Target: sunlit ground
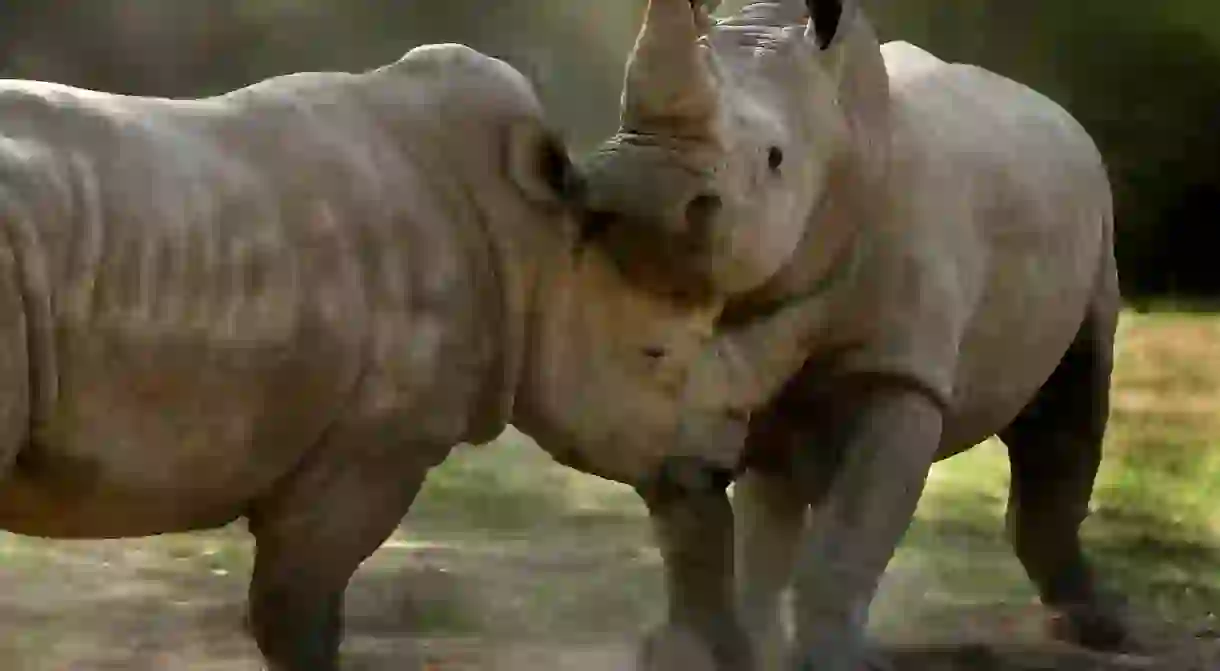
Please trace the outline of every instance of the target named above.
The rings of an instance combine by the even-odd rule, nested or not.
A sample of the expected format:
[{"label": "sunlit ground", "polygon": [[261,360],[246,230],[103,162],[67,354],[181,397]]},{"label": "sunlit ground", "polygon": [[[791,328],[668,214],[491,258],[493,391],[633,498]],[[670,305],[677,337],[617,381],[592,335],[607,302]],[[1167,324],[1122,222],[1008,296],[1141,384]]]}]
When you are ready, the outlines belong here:
[{"label": "sunlit ground", "polygon": [[[663,596],[657,555],[651,543],[643,509],[630,490],[561,468],[517,434],[492,447],[461,450],[433,474],[402,530],[358,574],[349,591],[347,657],[350,668],[455,669],[628,669],[632,638],[660,616]],[[1128,594],[1141,618],[1168,645],[1214,638],[1220,601],[1220,390],[1220,317],[1172,313],[1126,314],[1122,324],[1115,395],[1104,468],[1086,532],[1088,545],[1105,574]],[[240,525],[216,532],[117,542],[53,543],[0,534],[0,667],[7,670],[122,669],[257,669],[253,648],[241,632],[241,613],[252,548]],[[918,519],[888,573],[873,613],[873,629],[884,641],[928,644],[975,641],[1041,642],[1041,619],[1030,587],[1001,533],[1008,477],[1003,445],[990,443],[936,467]],[[1191,669],[1182,656],[1155,668]],[[1086,668],[1039,666],[1032,662],[1012,669]]]}]

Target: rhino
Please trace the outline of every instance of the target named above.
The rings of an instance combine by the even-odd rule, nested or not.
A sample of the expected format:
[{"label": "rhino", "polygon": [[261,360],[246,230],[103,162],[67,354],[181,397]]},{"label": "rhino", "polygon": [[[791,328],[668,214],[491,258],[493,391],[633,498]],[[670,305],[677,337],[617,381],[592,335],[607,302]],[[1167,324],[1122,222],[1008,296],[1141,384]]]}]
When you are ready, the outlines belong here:
[{"label": "rhino", "polygon": [[[915,512],[931,466],[997,435],[1007,447],[1013,475],[1006,524],[1015,553],[1056,621],[1058,636],[1099,651],[1136,648],[1121,594],[1103,583],[1083,551],[1079,529],[1087,514],[1105,434],[1116,322],[1121,305],[1114,251],[1112,196],[1104,160],[1086,130],[1060,105],[1019,83],[972,65],[947,62],[908,42],[881,43],[857,0],[781,0],[748,3],[734,15],[715,21],[711,2],[652,0],[626,69],[619,132],[581,161],[594,229],[612,255],[690,291],[729,296],[717,325],[725,334],[764,323],[798,302],[808,311],[802,331],[789,333],[806,355],[800,370],[752,410],[743,449],[734,462],[716,446],[700,468],[707,475],[661,493],[643,490],[666,565],[669,616],[642,651],[647,665],[682,645],[699,644],[719,671],[759,668],[852,671],[883,662],[866,642],[865,623],[877,587]],[[780,596],[792,587],[794,637],[784,635]],[[735,481],[731,508],[724,484]]]},{"label": "rhino", "polygon": [[675,489],[697,456],[739,454],[749,411],[801,367],[800,349],[760,346],[806,324],[802,310],[720,340],[714,328],[725,298],[682,291],[659,276],[633,275],[588,233],[596,223],[583,215],[583,182],[527,79],[511,66],[460,44],[418,46],[394,63],[364,71],[289,74],[210,98],[177,99],[125,96],[33,81],[0,80],[0,380],[0,530],[47,538],[121,538],[215,528],[244,518],[257,546],[246,619],[265,661],[274,671],[330,671],[338,667],[344,589],[357,567],[383,543],[406,513],[429,471],[459,443],[488,443],[512,422],[566,465],[645,489]]}]

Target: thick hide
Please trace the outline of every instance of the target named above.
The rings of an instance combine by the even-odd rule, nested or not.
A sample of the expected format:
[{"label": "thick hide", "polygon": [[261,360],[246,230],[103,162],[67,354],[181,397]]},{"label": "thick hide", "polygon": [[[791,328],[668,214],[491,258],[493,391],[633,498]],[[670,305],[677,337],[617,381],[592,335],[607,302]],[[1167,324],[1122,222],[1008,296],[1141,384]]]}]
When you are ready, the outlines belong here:
[{"label": "thick hide", "polygon": [[[273,671],[331,671],[337,667],[343,592],[353,572],[395,529],[431,468],[456,444],[489,442],[511,421],[565,463],[633,485],[654,480],[670,457],[708,448],[734,461],[744,435],[745,406],[784,377],[746,385],[733,382],[742,369],[722,353],[769,336],[766,328],[728,344],[713,339],[721,299],[678,295],[629,273],[586,235],[578,213],[580,182],[524,77],[504,63],[455,44],[415,48],[398,62],[364,73],[307,73],[276,78],[213,99],[181,100],[127,97],[38,82],[0,81],[0,488],[0,529],[49,537],[123,537],[214,527],[245,515],[258,545],[248,611],[253,634]],[[787,347],[781,367],[798,366],[804,352]],[[698,381],[720,380],[714,393]]]},{"label": "thick hide", "polygon": [[20,272],[5,272],[6,289],[16,283],[26,309],[4,313],[17,326],[23,314],[30,345],[29,373],[5,377],[9,388],[24,387],[34,401],[25,422],[34,427],[28,445],[6,440],[3,449],[21,448],[21,467],[0,488],[0,520],[10,529],[50,535],[128,535],[223,523],[300,461],[359,393],[376,397],[369,411],[418,416],[398,437],[404,442],[453,444],[470,431],[483,381],[499,353],[496,332],[474,315],[495,315],[501,308],[491,254],[460,179],[431,175],[416,155],[436,150],[402,132],[412,116],[427,118],[427,102],[368,100],[408,86],[429,95],[405,60],[397,73],[297,75],[270,81],[218,98],[197,101],[127,98],[32,82],[6,82],[0,90],[0,173],[6,197],[3,223]]},{"label": "thick hide", "polygon": [[[699,609],[672,609],[669,630],[695,630],[711,643],[719,670],[740,669],[744,655],[719,643],[735,610],[756,643],[757,662],[828,671],[856,671],[863,659],[863,625],[874,590],[913,513],[932,463],[999,434],[1008,445],[1015,468],[1009,523],[1017,553],[1046,604],[1066,615],[1075,640],[1100,648],[1121,645],[1125,627],[1093,578],[1078,537],[1101,452],[1118,297],[1110,188],[1102,158],[1086,131],[1061,107],[1033,90],[977,67],[947,63],[905,42],[880,46],[857,2],[780,0],[752,3],[691,41],[676,32],[665,48],[698,56],[683,74],[701,97],[715,91],[715,113],[697,122],[702,135],[639,122],[640,86],[661,86],[674,101],[681,98],[672,66],[661,68],[639,49],[629,65],[621,131],[588,161],[591,208],[622,225],[608,233],[610,247],[638,263],[664,266],[678,285],[734,293],[721,320],[726,338],[786,320],[773,334],[805,352],[805,366],[755,411],[740,465],[738,596],[725,594],[723,575],[733,564],[710,559],[698,568],[673,563],[669,577],[671,603],[697,602]],[[672,495],[650,508],[670,556],[722,557],[722,516],[703,516],[705,529],[693,529],[694,510],[712,509],[705,491],[691,492],[688,510]],[[778,634],[779,591],[796,585],[796,649]],[[670,260],[634,255],[626,231],[662,231]],[[779,374],[785,358],[768,362],[777,340],[737,351],[764,379]],[[803,515],[812,506],[818,513],[808,528]]]}]

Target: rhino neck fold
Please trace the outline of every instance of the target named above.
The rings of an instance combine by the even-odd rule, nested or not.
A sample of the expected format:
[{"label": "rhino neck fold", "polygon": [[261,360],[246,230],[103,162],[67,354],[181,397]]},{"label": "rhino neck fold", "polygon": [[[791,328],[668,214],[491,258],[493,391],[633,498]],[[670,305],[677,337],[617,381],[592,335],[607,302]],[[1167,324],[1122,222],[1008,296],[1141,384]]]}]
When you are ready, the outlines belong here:
[{"label": "rhino neck fold", "polygon": [[485,247],[486,271],[490,276],[490,286],[495,288],[496,296],[479,296],[487,301],[480,304],[495,306],[495,312],[484,316],[490,328],[495,328],[496,351],[478,396],[465,442],[475,444],[490,442],[502,433],[513,417],[525,362],[529,315],[530,278],[536,274],[534,260],[529,258],[525,250],[532,249],[528,240],[520,240],[518,231],[494,225],[499,219],[494,212],[487,212],[487,204],[478,200],[479,192],[473,185],[462,183],[467,202],[473,203],[474,217]]},{"label": "rhino neck fold", "polygon": [[493,132],[486,124],[460,122],[470,115],[449,106],[467,104],[463,101],[390,98],[388,104],[378,97],[396,89],[388,84],[369,93],[379,123],[390,129],[389,136],[410,140],[394,147],[414,165],[431,167],[422,178],[426,189],[441,202],[445,224],[454,227],[453,235],[462,237],[462,250],[478,260],[471,265],[470,296],[475,323],[492,346],[479,388],[473,398],[463,442],[479,445],[499,437],[514,415],[526,353],[531,286],[537,274],[545,232],[539,232],[533,220],[522,220],[520,212],[506,211],[497,199],[515,201],[520,194],[507,194],[496,186],[503,180],[499,161],[489,161],[485,151],[470,152],[465,149],[498,144],[498,138],[480,137],[480,133]]},{"label": "rhino neck fold", "polygon": [[881,177],[886,167],[875,164],[873,157],[861,155],[860,150],[852,149],[831,166],[825,190],[807,218],[802,238],[789,262],[758,289],[735,298],[726,309],[721,322],[727,326],[740,325],[766,316],[794,301],[819,300],[830,304],[848,297],[862,279],[863,267],[876,248],[871,228],[883,217],[888,206],[888,185]]},{"label": "rhino neck fold", "polygon": [[[531,249],[517,222],[510,224],[487,195],[487,188],[481,185],[490,169],[484,156],[468,157],[444,141],[423,140],[423,138],[450,138],[442,126],[430,119],[414,119],[411,128],[393,135],[412,138],[411,145],[396,148],[409,157],[412,164],[433,167],[422,177],[429,193],[434,195],[443,211],[439,224],[452,227],[452,235],[460,240],[461,253],[471,255],[467,278],[469,309],[474,311],[475,341],[484,338],[492,344],[479,386],[472,398],[466,427],[460,442],[480,444],[494,440],[506,428],[511,418],[521,375],[526,330],[525,319],[526,289],[532,261],[525,256],[525,250]],[[405,123],[404,118],[384,122],[390,125]],[[460,148],[464,143],[459,139],[452,143]]]}]

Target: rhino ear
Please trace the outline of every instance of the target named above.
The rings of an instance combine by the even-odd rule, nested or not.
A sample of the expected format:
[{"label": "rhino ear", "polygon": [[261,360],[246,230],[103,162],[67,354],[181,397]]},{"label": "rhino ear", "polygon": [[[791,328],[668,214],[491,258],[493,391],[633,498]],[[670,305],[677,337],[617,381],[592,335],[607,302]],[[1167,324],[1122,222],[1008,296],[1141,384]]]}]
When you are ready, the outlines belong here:
[{"label": "rhino ear", "polygon": [[806,0],[806,5],[809,11],[813,33],[820,48],[824,50],[828,48],[836,35],[843,20],[844,8],[844,0]]},{"label": "rhino ear", "polygon": [[541,127],[535,122],[522,122],[510,125],[507,146],[507,174],[527,199],[535,203],[555,205],[577,203],[584,197],[583,181],[567,153],[565,145],[556,134]]}]

